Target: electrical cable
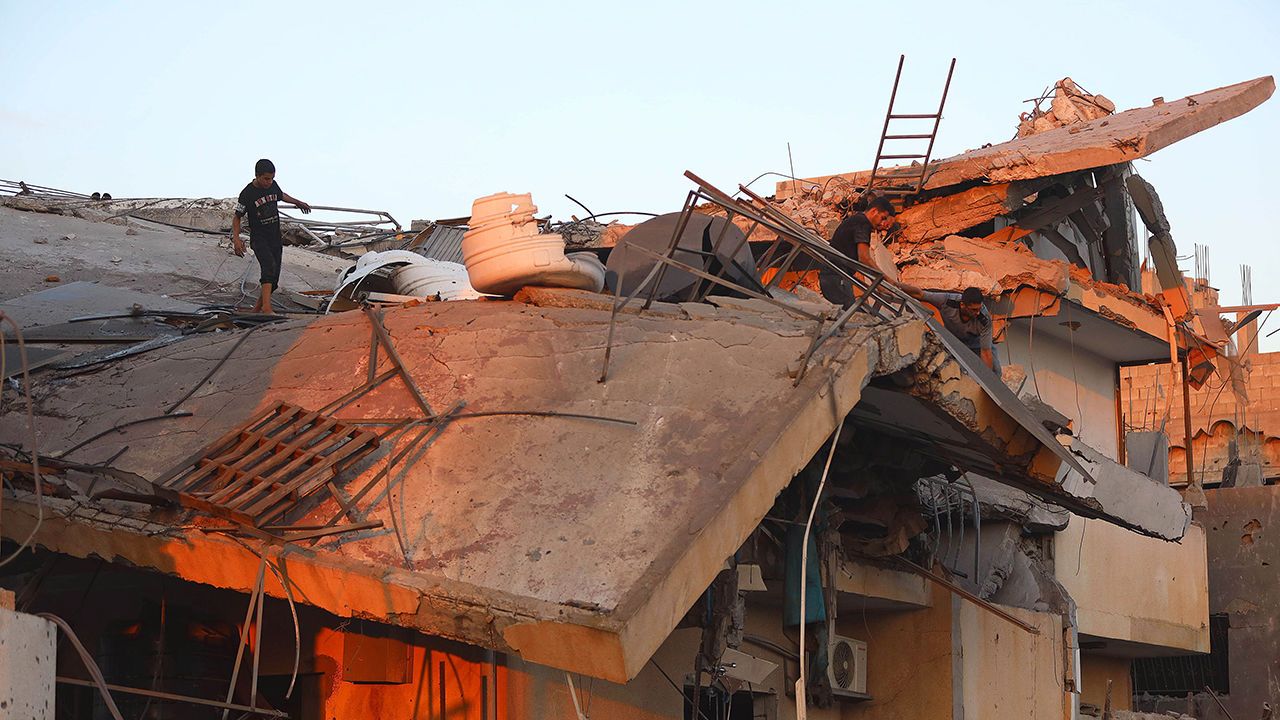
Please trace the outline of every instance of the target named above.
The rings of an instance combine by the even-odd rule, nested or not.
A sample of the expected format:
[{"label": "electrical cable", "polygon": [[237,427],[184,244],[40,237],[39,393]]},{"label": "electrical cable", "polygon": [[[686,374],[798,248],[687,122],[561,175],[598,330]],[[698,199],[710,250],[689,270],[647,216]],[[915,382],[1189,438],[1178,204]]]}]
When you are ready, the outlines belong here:
[{"label": "electrical cable", "polygon": [[63,458],[78,449],[112,433],[130,427],[164,419],[174,419],[193,416],[188,412],[182,412],[141,418],[116,425],[87,438],[67,449],[58,453],[52,457]]},{"label": "electrical cable", "polygon": [[[286,699],[290,698],[295,687],[300,667],[300,624],[293,593],[282,561],[278,558],[275,562],[267,561],[267,566],[280,583],[284,590],[293,621],[295,648],[295,658],[290,683],[285,694]],[[259,557],[264,558],[266,552],[259,552],[242,540],[234,535],[228,535],[231,539]]]},{"label": "electrical cable", "polygon": [[796,717],[805,717],[807,713],[807,679],[805,643],[807,632],[807,593],[808,577],[807,568],[808,544],[814,518],[823,493],[831,465],[844,423],[845,418],[842,416],[831,438],[831,446],[815,496],[808,517],[802,539],[801,566],[801,591],[800,604],[799,677],[796,695]]},{"label": "electrical cable", "polygon": [[170,405],[165,411],[166,416],[170,414],[184,402],[194,395],[230,358],[239,347],[258,329],[269,323],[264,323],[253,326],[238,339],[221,359],[207,372],[205,376],[177,401]]},{"label": "electrical cable", "polygon": [[36,615],[52,622],[61,629],[76,650],[91,678],[99,690],[107,709],[115,720],[124,720],[110,692],[98,666],[67,622],[61,618],[50,613],[37,613]]}]

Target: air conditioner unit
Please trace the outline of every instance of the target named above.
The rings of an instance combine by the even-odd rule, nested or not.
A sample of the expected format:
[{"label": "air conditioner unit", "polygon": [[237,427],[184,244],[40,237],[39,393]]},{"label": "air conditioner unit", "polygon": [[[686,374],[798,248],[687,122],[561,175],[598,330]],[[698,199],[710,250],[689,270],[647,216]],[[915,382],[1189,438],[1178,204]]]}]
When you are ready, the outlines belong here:
[{"label": "air conditioner unit", "polygon": [[862,641],[833,634],[828,647],[828,678],[833,694],[837,696],[866,698],[866,686],[867,644]]}]

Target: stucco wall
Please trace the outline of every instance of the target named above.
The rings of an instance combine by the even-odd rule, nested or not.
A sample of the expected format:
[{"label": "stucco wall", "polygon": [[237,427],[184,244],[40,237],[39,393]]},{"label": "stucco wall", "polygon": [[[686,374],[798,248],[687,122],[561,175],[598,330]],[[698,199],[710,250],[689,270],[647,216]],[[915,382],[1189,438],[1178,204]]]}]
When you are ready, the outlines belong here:
[{"label": "stucco wall", "polygon": [[1081,655],[1081,703],[1093,705],[1100,708],[1105,705],[1107,679],[1112,680],[1112,690],[1111,694],[1113,710],[1132,710],[1133,689],[1131,671],[1132,660],[1128,658],[1102,655],[1085,651]]},{"label": "stucco wall", "polygon": [[1195,652],[1209,651],[1208,617],[1208,587],[1205,530],[1194,523],[1179,544],[1144,537],[1104,522],[1073,517],[1066,529],[1054,535],[1055,575],[1078,605],[1077,614],[1081,634]]},{"label": "stucco wall", "polygon": [[1067,669],[1063,648],[1062,618],[1056,615],[1011,608],[1004,610],[1039,629],[1039,635],[1033,634],[971,603],[962,602],[957,605],[957,631],[962,650],[961,678],[964,718],[1017,718],[1021,720],[1061,720],[1071,701],[1064,688],[1064,676]]},{"label": "stucco wall", "polygon": [[955,674],[952,627],[955,599],[945,590],[934,585],[931,589],[933,605],[926,609],[907,611],[869,612],[863,617],[845,617],[840,627],[842,634],[868,642],[868,693],[875,698],[869,702],[845,704],[839,717],[843,720],[916,720],[920,718],[935,718],[941,720],[954,717],[955,700],[953,682]]},{"label": "stucco wall", "polygon": [[1280,489],[1280,485],[1206,491],[1207,507],[1205,522],[1208,532],[1210,605],[1212,612],[1229,614],[1228,647],[1231,692],[1222,700],[1235,718],[1259,716],[1264,701],[1280,707],[1280,591]]},{"label": "stucco wall", "polygon": [[1034,330],[1025,320],[1008,324],[1005,334],[1005,341],[997,347],[1002,363],[1020,365],[1028,373],[1027,381],[1020,391],[1024,395],[1037,395],[1056,410],[1074,421],[1073,429],[1084,442],[1110,458],[1116,458],[1118,450],[1116,411],[1115,364],[1109,360],[1048,335],[1044,323],[1061,323],[1064,317],[1037,318]]}]

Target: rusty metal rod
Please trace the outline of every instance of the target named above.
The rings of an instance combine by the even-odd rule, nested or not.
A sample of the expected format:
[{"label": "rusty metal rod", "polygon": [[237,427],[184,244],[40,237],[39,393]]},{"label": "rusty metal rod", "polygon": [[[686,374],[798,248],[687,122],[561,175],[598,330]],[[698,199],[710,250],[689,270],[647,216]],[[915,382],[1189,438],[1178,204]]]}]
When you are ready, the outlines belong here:
[{"label": "rusty metal rod", "polygon": [[1220,700],[1217,694],[1210,686],[1206,685],[1204,689],[1212,698],[1229,720],[1235,720]]},{"label": "rusty metal rod", "polygon": [[978,606],[1000,617],[1034,635],[1040,635],[1039,629],[1019,619],[989,602],[973,594],[961,587],[935,574],[923,567],[903,557],[896,558],[913,571],[934,582],[948,590],[968,600]]},{"label": "rusty metal rod", "polygon": [[1188,488],[1193,488],[1195,484],[1194,465],[1193,437],[1189,383],[1189,366],[1187,355],[1183,354],[1181,361],[1181,370],[1183,405],[1185,442],[1186,448],[1185,457]]},{"label": "rusty metal rod", "polygon": [[387,355],[395,366],[415,400],[429,419],[436,415],[415,383],[400,355],[396,349],[388,332],[382,323],[382,314],[366,304],[363,309],[373,326],[375,332]]},{"label": "rusty metal rod", "polygon": [[[162,700],[200,705],[255,714],[268,717],[283,718],[290,717],[285,713],[264,708],[257,708],[236,704],[152,690],[116,685],[107,683],[106,687],[113,692],[149,697]],[[87,687],[97,687],[94,682],[63,676],[56,676],[56,682],[64,684]]]}]

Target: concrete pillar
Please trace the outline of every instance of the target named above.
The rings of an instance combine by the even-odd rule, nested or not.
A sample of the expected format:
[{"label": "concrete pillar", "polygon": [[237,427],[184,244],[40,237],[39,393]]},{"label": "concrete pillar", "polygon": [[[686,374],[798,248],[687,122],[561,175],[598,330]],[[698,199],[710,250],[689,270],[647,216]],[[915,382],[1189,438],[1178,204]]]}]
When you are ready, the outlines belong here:
[{"label": "concrete pillar", "polygon": [[30,718],[34,720],[54,720],[54,691],[56,667],[56,633],[54,624],[45,619],[0,607],[0,718]]}]

